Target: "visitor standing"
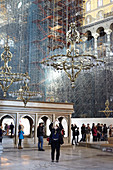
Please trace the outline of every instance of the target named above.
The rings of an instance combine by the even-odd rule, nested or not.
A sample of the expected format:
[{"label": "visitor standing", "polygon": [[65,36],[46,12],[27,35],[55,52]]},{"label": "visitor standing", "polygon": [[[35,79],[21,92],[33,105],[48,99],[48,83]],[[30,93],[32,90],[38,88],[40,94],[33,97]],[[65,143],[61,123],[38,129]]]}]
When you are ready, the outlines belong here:
[{"label": "visitor standing", "polygon": [[24,128],[21,124],[21,129],[19,131],[19,140],[18,149],[23,149],[22,146],[22,139],[24,139],[24,135],[23,137],[24,132],[23,129]]},{"label": "visitor standing", "polygon": [[75,131],[75,144],[77,145],[78,144],[79,136],[79,127],[77,127],[77,129]]},{"label": "visitor standing", "polygon": [[86,128],[84,123],[83,122],[81,129],[82,139],[80,140],[84,142],[86,139]]},{"label": "visitor standing", "polygon": [[62,128],[63,130],[63,127],[60,122],[58,126],[58,122],[57,124],[53,123],[51,123],[49,127],[49,128],[51,132],[50,138],[49,141],[50,139],[51,149],[51,158],[52,162],[54,162],[54,158],[55,152],[56,150],[56,162],[60,161],[59,160],[60,152],[60,145],[64,144],[63,143],[63,135],[61,133]]},{"label": "visitor standing", "polygon": [[77,128],[76,124],[72,125],[74,124],[71,125],[72,135],[72,145],[74,145],[74,141],[76,145],[75,138],[75,129]]},{"label": "visitor standing", "polygon": [[37,133],[38,141],[38,150],[41,151],[45,151],[43,148],[43,142],[44,128],[44,124],[43,123],[39,123],[39,125],[37,129]]},{"label": "visitor standing", "polygon": [[103,135],[104,141],[107,141],[107,135],[108,129],[106,125],[107,124],[104,124],[103,129]]},{"label": "visitor standing", "polygon": [[93,130],[93,141],[96,142],[97,140],[97,127],[98,126],[94,125]]},{"label": "visitor standing", "polygon": [[11,123],[10,127],[11,133],[11,138],[12,136],[14,132],[13,133],[14,126],[12,122]]},{"label": "visitor standing", "polygon": [[90,132],[91,130],[89,124],[87,124],[86,131],[86,142],[90,142]]}]

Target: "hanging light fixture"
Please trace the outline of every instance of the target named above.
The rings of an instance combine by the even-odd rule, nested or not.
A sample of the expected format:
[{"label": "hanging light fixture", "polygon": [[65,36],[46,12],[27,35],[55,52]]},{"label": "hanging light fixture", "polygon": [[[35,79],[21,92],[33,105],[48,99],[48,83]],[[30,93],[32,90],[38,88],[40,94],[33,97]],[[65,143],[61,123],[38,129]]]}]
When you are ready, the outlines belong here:
[{"label": "hanging light fixture", "polygon": [[27,103],[30,99],[31,98],[41,98],[42,96],[43,95],[39,92],[35,91],[30,91],[29,88],[28,84],[28,80],[25,80],[24,82],[24,86],[23,86],[17,91],[11,92],[13,91],[9,92],[10,96],[15,97],[17,97],[17,100],[22,100],[24,104],[25,107]]},{"label": "hanging light fixture", "polygon": [[80,39],[80,34],[77,30],[75,24],[76,23],[71,23],[70,26],[70,28],[66,35],[67,42],[68,46],[67,44],[66,54],[58,54],[50,56],[49,58],[42,61],[41,64],[43,64],[47,66],[51,66],[57,70],[64,70],[70,80],[72,84],[72,87],[74,87],[74,83],[76,79],[77,78],[79,73],[83,70],[87,70],[93,68],[95,66],[99,66],[103,64],[104,62],[103,60],[99,60],[95,55],[91,54],[88,53],[84,54],[84,50],[77,48],[77,44],[79,43]]},{"label": "hanging light fixture", "polygon": [[3,53],[1,55],[1,61],[5,62],[2,64],[4,65],[0,67],[0,85],[4,93],[4,95],[2,96],[6,97],[6,93],[12,84],[18,82],[23,82],[24,84],[25,79],[29,79],[30,77],[29,78],[28,73],[12,73],[11,71],[12,67],[8,65],[8,62],[11,61],[12,55],[12,53],[10,52],[8,44],[6,44],[4,48],[5,49]]},{"label": "hanging light fixture", "polygon": [[110,110],[109,107],[109,100],[106,100],[105,105],[105,107],[106,105],[105,110],[102,110],[98,112],[103,112],[107,118],[108,116],[109,118],[110,113],[113,113],[113,110]]}]

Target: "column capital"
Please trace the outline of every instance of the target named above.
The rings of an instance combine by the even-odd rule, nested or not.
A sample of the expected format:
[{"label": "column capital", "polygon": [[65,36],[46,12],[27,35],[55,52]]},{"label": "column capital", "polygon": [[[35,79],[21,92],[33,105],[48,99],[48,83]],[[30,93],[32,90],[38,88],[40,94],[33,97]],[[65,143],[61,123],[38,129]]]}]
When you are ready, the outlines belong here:
[{"label": "column capital", "polygon": [[92,35],[96,40],[99,36],[99,34],[97,33],[92,33]]},{"label": "column capital", "polygon": [[112,30],[110,29],[105,29],[104,31],[107,35],[111,34]]}]

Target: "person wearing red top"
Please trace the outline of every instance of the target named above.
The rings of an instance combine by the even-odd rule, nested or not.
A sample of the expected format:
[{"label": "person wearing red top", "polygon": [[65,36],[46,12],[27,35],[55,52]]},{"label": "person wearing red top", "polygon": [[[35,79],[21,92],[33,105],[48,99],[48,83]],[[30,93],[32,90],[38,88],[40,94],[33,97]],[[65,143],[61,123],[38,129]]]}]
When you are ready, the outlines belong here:
[{"label": "person wearing red top", "polygon": [[93,131],[93,137],[94,141],[97,141],[97,128],[94,124]]}]

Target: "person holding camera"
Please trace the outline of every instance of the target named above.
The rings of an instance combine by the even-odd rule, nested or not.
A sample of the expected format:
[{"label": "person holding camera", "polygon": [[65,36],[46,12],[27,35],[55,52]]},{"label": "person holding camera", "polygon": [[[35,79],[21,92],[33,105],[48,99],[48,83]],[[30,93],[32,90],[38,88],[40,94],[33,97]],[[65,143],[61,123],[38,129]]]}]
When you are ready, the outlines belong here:
[{"label": "person holding camera", "polygon": [[60,161],[59,160],[60,152],[60,144],[61,146],[64,142],[63,141],[63,136],[61,132],[63,128],[63,127],[60,122],[56,121],[57,122],[53,122],[49,125],[49,129],[51,133],[50,135],[49,144],[51,144],[51,159],[53,163],[54,161],[55,149],[56,151],[56,162]]},{"label": "person holding camera", "polygon": [[43,148],[43,139],[44,131],[44,127],[43,123],[39,123],[39,125],[37,129],[37,133],[38,141],[38,150],[41,151],[45,151]]}]

